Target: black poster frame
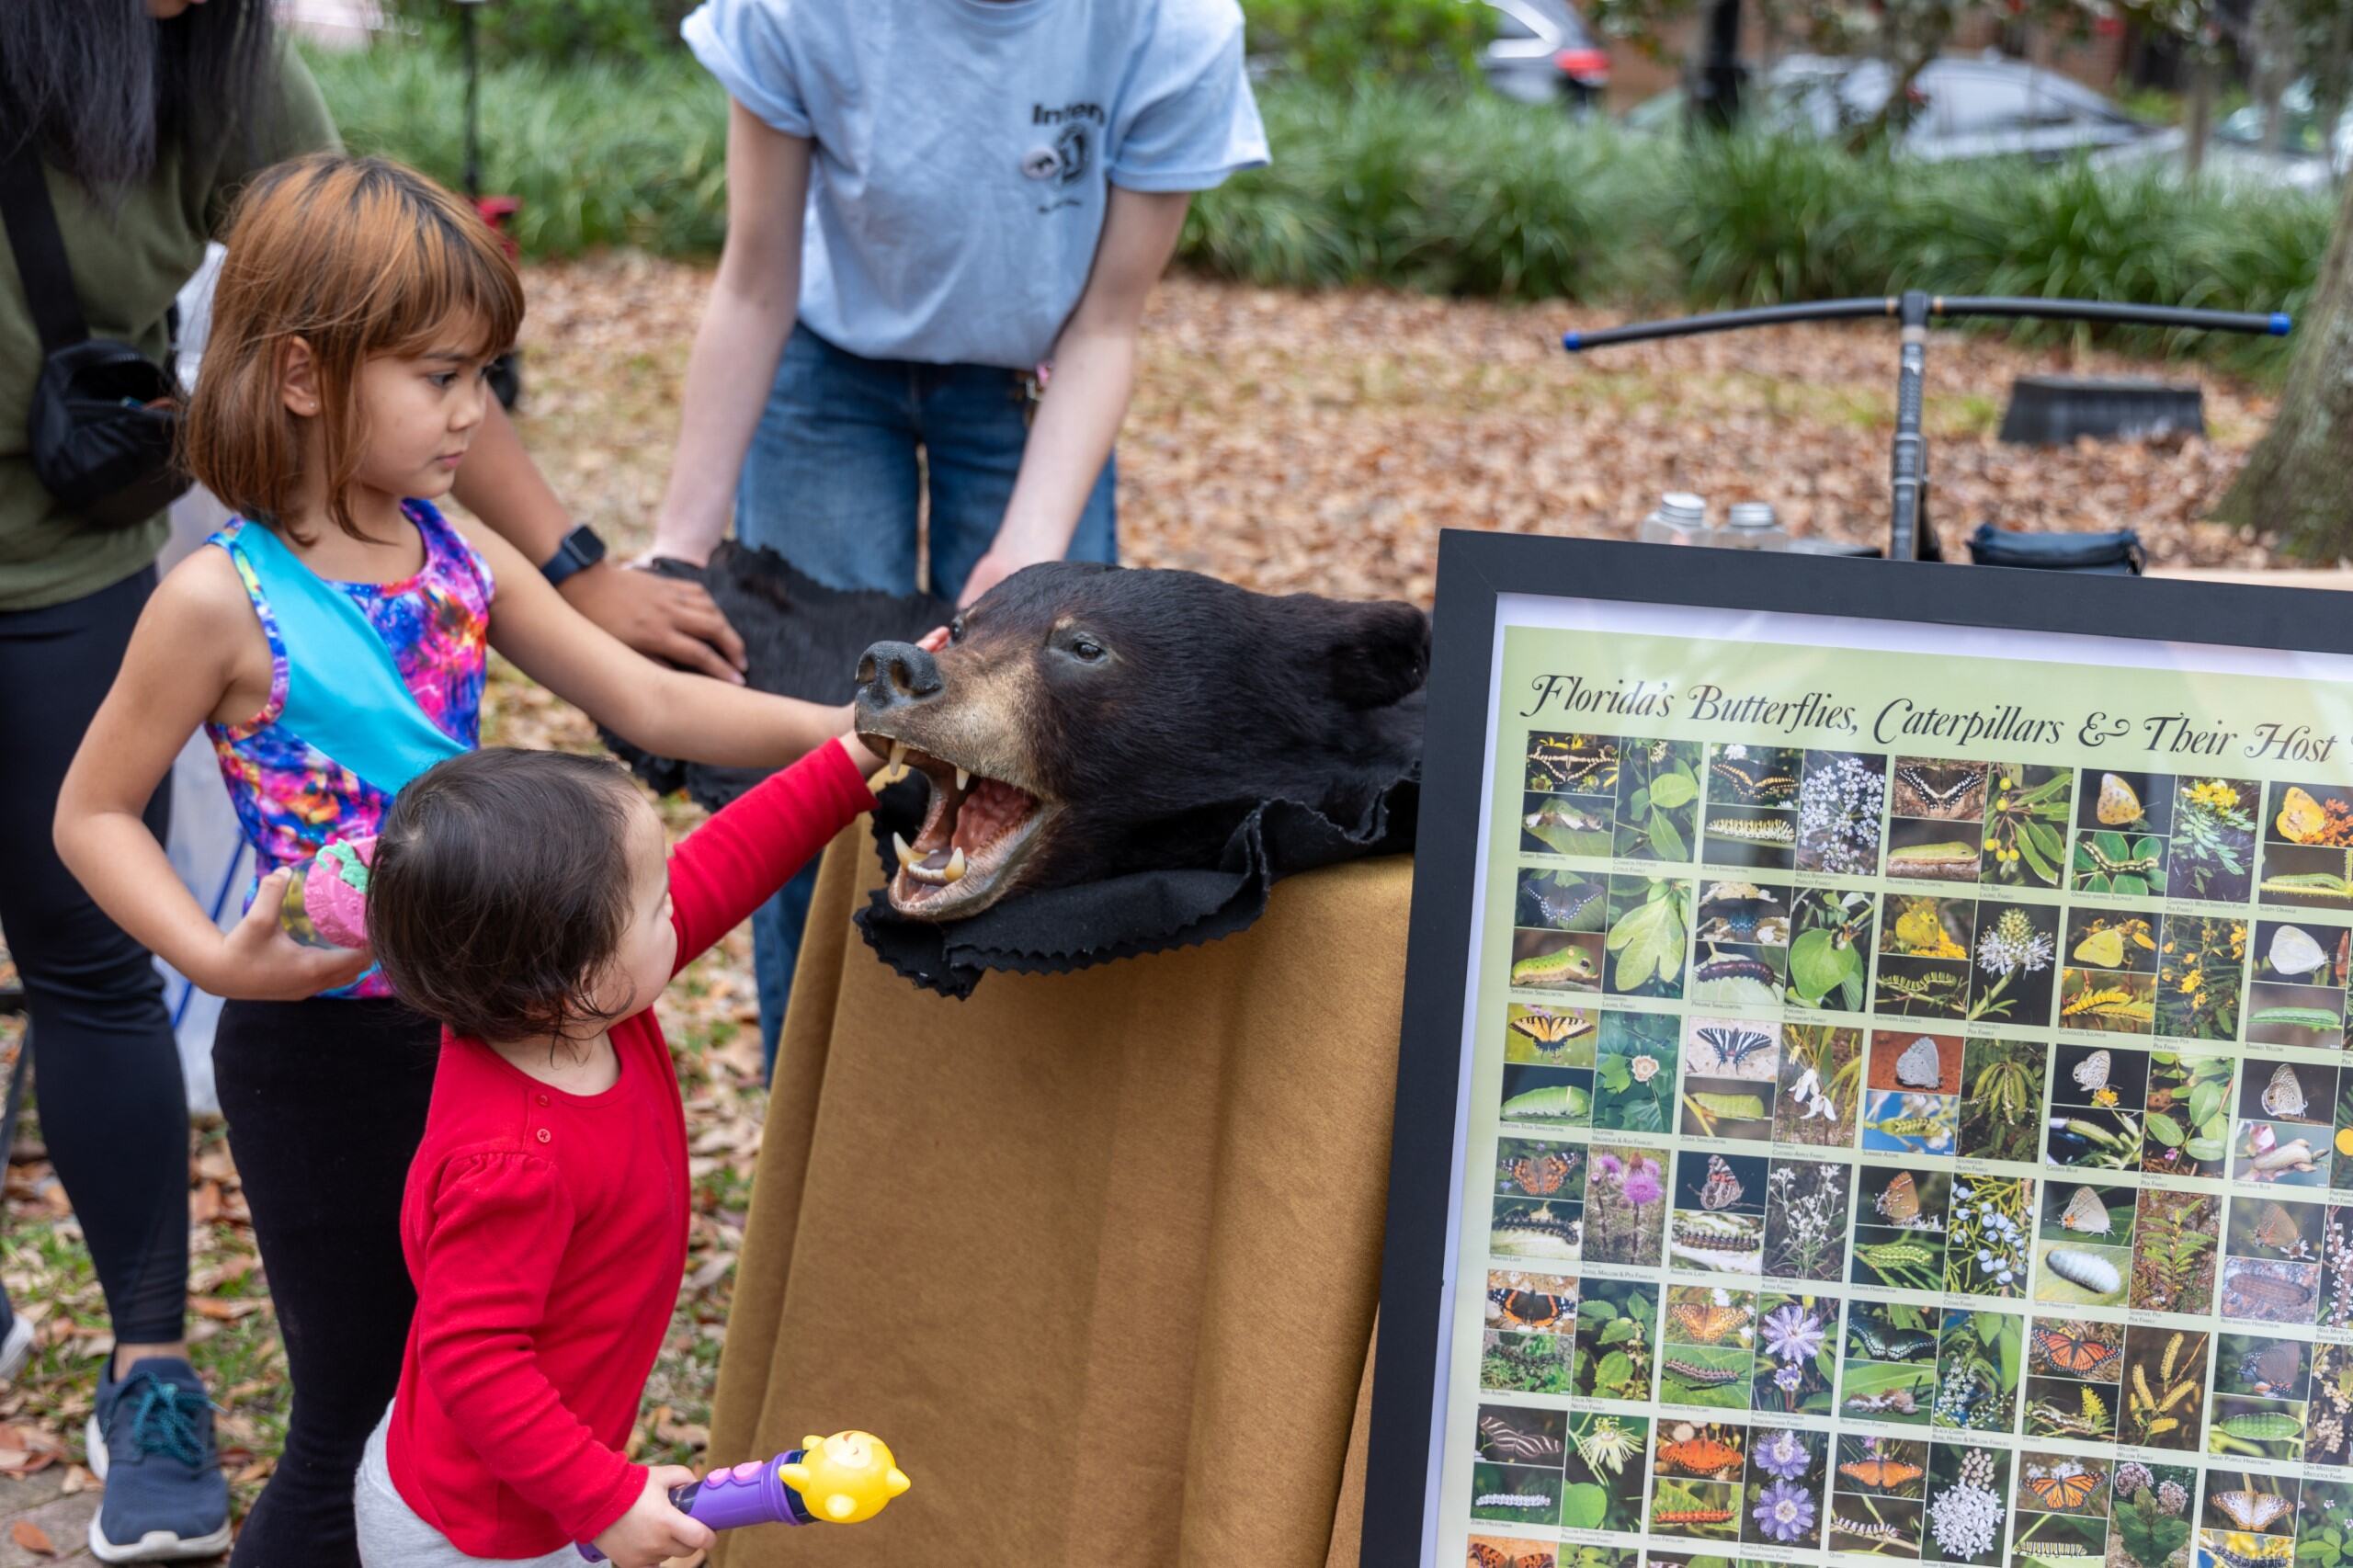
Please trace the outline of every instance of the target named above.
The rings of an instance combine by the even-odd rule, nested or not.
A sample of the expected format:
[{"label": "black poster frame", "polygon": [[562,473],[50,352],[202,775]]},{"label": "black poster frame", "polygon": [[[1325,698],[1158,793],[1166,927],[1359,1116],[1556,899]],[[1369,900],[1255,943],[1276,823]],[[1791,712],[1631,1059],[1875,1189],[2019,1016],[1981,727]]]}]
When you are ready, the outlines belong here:
[{"label": "black poster frame", "polygon": [[[1479,834],[1499,598],[1511,595],[1854,618],[1968,628],[2115,637],[2271,651],[2353,655],[2353,603],[2332,591],[1448,530],[1440,538],[1415,875],[1411,908],[1360,1562],[1363,1568],[1452,1568],[1424,1563],[1447,1234],[1452,1176],[1461,1156],[1454,1140],[1471,927],[1478,891]],[[2152,637],[2150,627],[2195,629],[2194,634]]]}]

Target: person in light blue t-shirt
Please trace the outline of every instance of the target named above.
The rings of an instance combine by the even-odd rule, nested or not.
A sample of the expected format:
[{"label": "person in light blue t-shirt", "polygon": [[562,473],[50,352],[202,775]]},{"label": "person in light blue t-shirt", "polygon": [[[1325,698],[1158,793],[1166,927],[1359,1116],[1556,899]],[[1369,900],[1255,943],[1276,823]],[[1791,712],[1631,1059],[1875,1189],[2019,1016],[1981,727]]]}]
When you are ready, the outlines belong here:
[{"label": "person in light blue t-shirt", "polygon": [[[708,0],[684,21],[685,41],[730,94],[727,236],[717,278],[688,365],[678,449],[657,517],[654,553],[701,562],[734,519],[746,543],[771,546],[817,579],[840,588],[915,589],[922,494],[927,490],[928,587],[969,604],[1008,574],[1042,560],[1115,558],[1112,445],[1130,402],[1142,304],[1173,253],[1191,195],[1268,157],[1245,68],[1237,0]],[[771,1062],[813,880],[813,867],[754,919],[764,1044]]]}]

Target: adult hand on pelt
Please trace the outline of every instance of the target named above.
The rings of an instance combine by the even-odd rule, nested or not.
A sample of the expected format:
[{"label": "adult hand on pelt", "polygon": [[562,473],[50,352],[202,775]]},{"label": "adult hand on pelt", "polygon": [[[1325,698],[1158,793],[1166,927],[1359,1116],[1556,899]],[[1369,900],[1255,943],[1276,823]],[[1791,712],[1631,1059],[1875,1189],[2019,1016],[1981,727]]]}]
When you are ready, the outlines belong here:
[{"label": "adult hand on pelt", "polygon": [[367,971],[373,960],[366,949],[313,948],[296,941],[280,925],[279,914],[291,871],[281,868],[262,879],[250,909],[223,938],[218,963],[208,973],[189,976],[203,989],[223,998],[249,1000],[302,1000],[351,983]]},{"label": "adult hand on pelt", "polygon": [[567,578],[558,590],[576,609],[635,651],[723,680],[742,685],[746,660],[743,641],[701,584],[639,569],[642,561],[624,568],[603,562],[582,569]]}]

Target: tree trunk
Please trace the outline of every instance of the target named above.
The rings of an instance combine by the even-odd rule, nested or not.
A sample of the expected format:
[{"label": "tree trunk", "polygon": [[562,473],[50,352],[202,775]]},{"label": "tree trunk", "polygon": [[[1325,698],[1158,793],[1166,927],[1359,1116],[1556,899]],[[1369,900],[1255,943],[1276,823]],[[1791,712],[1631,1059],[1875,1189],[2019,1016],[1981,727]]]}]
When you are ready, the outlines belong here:
[{"label": "tree trunk", "polygon": [[2353,180],[2347,180],[2336,230],[2310,301],[2296,329],[2299,344],[2275,418],[2216,515],[2272,539],[2282,553],[2323,562],[2353,558]]}]

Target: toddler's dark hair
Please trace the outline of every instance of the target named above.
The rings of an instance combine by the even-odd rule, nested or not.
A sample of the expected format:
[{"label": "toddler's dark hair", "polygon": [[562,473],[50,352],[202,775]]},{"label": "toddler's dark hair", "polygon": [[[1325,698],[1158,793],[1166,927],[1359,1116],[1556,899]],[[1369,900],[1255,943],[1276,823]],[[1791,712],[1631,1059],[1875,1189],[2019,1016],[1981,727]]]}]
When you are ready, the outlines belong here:
[{"label": "toddler's dark hair", "polygon": [[617,763],[560,752],[486,748],[442,761],[404,787],[380,827],[367,896],[367,929],[374,955],[401,999],[459,1034],[487,1040],[509,1040],[611,1022],[590,1004],[589,994],[628,929],[632,897],[627,844],[633,791]]}]

